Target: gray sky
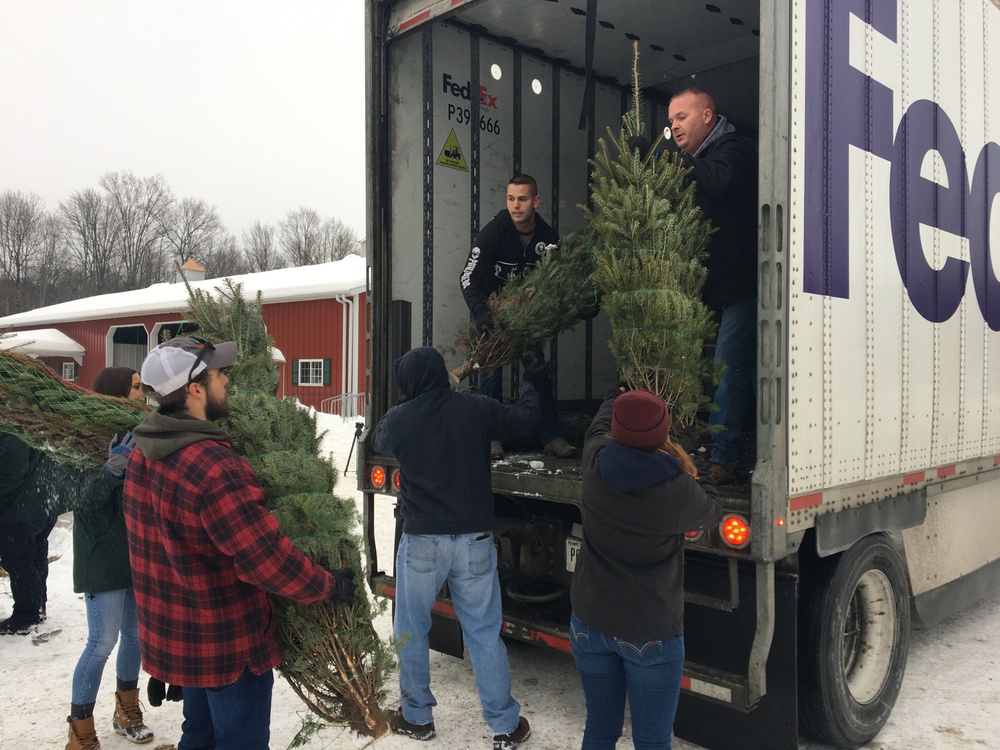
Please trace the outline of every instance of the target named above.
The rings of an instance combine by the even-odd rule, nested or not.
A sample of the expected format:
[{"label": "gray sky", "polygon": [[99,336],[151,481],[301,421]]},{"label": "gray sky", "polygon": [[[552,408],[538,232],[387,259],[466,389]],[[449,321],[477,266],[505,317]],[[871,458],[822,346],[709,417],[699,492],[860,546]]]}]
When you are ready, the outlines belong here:
[{"label": "gray sky", "polygon": [[178,198],[199,198],[216,206],[226,227],[238,236],[255,219],[275,224],[290,210],[303,206],[342,220],[363,238],[365,230],[363,0],[0,0],[0,190],[35,191],[52,211],[74,191],[97,186],[101,174],[127,170],[141,177],[161,174]]}]

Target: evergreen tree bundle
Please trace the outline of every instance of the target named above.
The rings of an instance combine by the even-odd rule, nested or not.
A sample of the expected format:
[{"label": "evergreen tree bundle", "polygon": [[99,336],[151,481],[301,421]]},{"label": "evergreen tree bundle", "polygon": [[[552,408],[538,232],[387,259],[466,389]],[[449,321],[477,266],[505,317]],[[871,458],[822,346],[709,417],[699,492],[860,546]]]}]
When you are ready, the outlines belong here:
[{"label": "evergreen tree bundle", "polygon": [[110,438],[115,435],[121,437],[143,420],[150,408],[144,403],[97,394],[63,379],[44,364],[27,356],[8,350],[0,353],[0,432],[12,433],[30,445],[47,453],[59,463],[83,469],[99,468],[107,459]]},{"label": "evergreen tree bundle", "polygon": [[592,210],[585,210],[588,239],[594,244],[595,266],[593,278],[603,294],[602,305],[611,320],[613,336],[610,346],[621,374],[632,387],[646,389],[661,396],[671,409],[673,422],[680,428],[694,424],[698,410],[708,403],[703,384],[716,376],[713,361],[703,355],[704,345],[715,338],[716,326],[711,313],[703,304],[700,293],[708,272],[702,262],[712,229],[694,202],[695,186],[678,154],[656,156],[663,139],[659,138],[645,157],[628,145],[631,138],[643,134],[637,50],[634,69],[633,109],[623,120],[623,126],[617,135],[608,130],[610,144],[601,138],[592,166]]},{"label": "evergreen tree bundle", "polygon": [[[240,286],[226,279],[215,296],[198,291],[191,291],[189,317],[198,327],[197,334],[214,341],[235,340],[240,358],[227,372],[230,378],[230,417],[222,423],[238,452],[246,458],[263,485],[269,508],[277,516],[282,530],[310,559],[333,568],[352,567],[362,577],[361,539],[355,532],[359,519],[353,501],[332,495],[338,476],[333,464],[318,455],[321,435],[317,435],[315,417],[299,407],[293,399],[277,399],[278,374],[271,357],[272,344],[264,325],[259,296],[256,305],[245,301]],[[319,719],[334,724],[345,724],[361,735],[376,737],[388,731],[387,718],[379,703],[384,701],[386,679],[396,662],[393,647],[380,641],[373,626],[374,619],[386,609],[369,598],[365,585],[359,585],[353,605],[329,601],[307,606],[276,597],[275,603],[283,655],[278,671]],[[303,732],[315,732],[316,722],[304,722]]]},{"label": "evergreen tree bundle", "polygon": [[512,277],[498,292],[491,295],[488,304],[496,322],[491,330],[480,333],[472,323],[464,324],[457,337],[456,347],[467,354],[465,361],[450,374],[457,383],[472,374],[500,367],[515,359],[533,355],[543,342],[596,313],[598,304],[597,293],[591,278],[593,267],[593,255],[580,237],[570,234],[557,246],[551,246],[535,266],[520,277]]}]

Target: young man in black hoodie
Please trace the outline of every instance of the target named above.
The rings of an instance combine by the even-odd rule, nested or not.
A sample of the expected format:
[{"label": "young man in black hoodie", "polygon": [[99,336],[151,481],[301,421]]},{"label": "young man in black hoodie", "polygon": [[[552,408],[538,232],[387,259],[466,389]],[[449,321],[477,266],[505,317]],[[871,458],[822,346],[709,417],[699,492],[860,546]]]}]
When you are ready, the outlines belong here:
[{"label": "young man in black hoodie", "polygon": [[[501,290],[511,277],[520,276],[534,267],[549,246],[558,243],[558,234],[536,212],[541,201],[535,179],[529,175],[521,174],[512,178],[507,185],[507,206],[482,228],[474,243],[460,277],[462,292],[477,327],[482,331],[491,329],[495,323],[488,304],[490,295]],[[541,410],[540,437],[546,453],[563,458],[573,455],[577,449],[563,438],[555,407],[551,382],[547,379],[539,383]],[[502,402],[502,369],[498,368],[479,375],[479,393]],[[493,441],[490,454],[496,459],[504,454],[500,441]],[[544,361],[539,351],[536,362]]]},{"label": "young man in black hoodie", "polygon": [[481,395],[452,392],[443,356],[430,346],[413,349],[394,363],[394,376],[406,399],[389,410],[374,429],[374,450],[396,457],[400,467],[401,516],[404,523],[395,566],[396,584],[395,637],[408,636],[400,654],[401,709],[389,719],[393,732],[424,741],[435,735],[432,712],[436,702],[431,691],[428,636],[435,597],[446,580],[470,652],[484,717],[494,734],[494,750],[513,750],[530,736],[530,725],[520,714],[520,704],[510,695],[511,681],[507,653],[500,636],[502,614],[493,531],[495,521],[490,462],[490,441],[530,432],[537,426],[539,399],[535,383],[547,376],[547,365],[534,365],[526,369],[517,405],[505,405]]}]

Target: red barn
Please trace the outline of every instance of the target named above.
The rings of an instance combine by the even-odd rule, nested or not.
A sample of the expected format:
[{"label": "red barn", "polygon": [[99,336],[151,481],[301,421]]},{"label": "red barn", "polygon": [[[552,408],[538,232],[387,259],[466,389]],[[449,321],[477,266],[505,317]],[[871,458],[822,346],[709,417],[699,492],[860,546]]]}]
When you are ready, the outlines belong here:
[{"label": "red barn", "polygon": [[[280,374],[279,395],[295,396],[302,403],[324,411],[352,416],[362,412],[366,354],[366,260],[356,254],[335,262],[229,277],[241,285],[248,300],[261,293],[263,318],[275,345]],[[183,282],[155,284],[145,289],[96,296],[41,308],[0,318],[0,348],[13,348],[41,359],[64,377],[90,388],[98,372],[106,366],[128,366],[138,370],[147,352],[161,340],[165,332],[174,335],[190,326],[185,317],[188,295]],[[213,292],[222,283],[221,279],[191,281],[192,288]],[[194,275],[186,266],[189,281]]]}]

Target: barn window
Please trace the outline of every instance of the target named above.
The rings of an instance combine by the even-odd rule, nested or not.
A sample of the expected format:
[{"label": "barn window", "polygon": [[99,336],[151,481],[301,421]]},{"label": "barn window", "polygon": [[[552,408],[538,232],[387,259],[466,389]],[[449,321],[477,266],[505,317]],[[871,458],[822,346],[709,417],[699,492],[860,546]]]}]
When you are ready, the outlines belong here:
[{"label": "barn window", "polygon": [[293,377],[293,385],[306,386],[330,386],[330,359],[301,359],[293,361],[292,373]]},{"label": "barn window", "polygon": [[64,380],[74,381],[76,377],[76,362],[63,362],[61,365],[61,375]]}]

